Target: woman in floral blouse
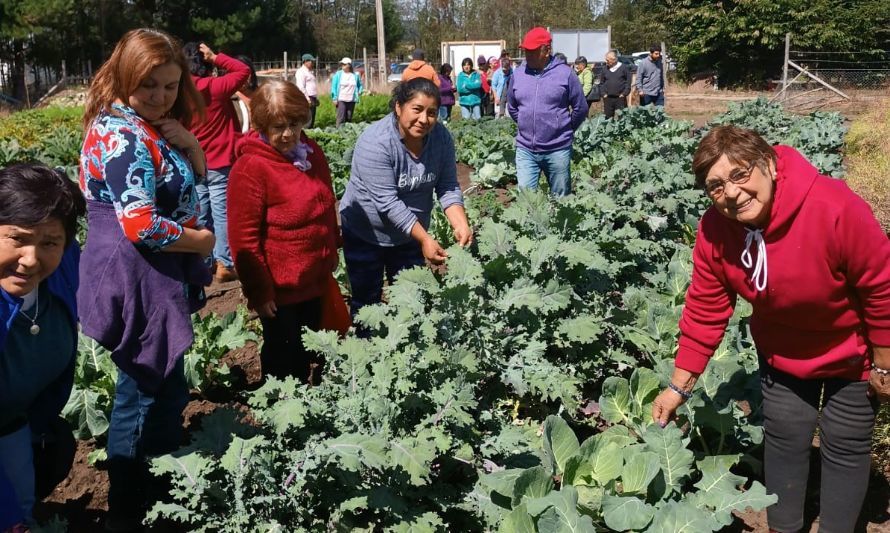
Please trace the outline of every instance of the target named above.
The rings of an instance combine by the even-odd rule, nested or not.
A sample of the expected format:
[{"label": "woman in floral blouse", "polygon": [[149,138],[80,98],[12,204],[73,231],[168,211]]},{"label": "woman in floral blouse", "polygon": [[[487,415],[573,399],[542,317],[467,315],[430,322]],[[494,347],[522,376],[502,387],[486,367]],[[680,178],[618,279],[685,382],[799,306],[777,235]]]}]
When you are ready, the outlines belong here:
[{"label": "woman in floral blouse", "polygon": [[192,82],[180,44],[168,35],[155,30],[137,29],[125,34],[90,86],[84,117],[85,135],[80,164],[80,186],[88,204],[88,234],[85,254],[80,264],[79,315],[83,332],[110,350],[119,371],[107,445],[110,485],[106,530],[127,530],[140,524],[145,503],[146,456],[174,451],[181,443],[181,413],[188,399],[182,358],[194,339],[189,315],[203,305],[203,285],[211,279],[203,259],[213,251],[214,235],[199,226],[195,181],[206,173],[205,157],[194,135],[187,128],[196,113],[203,120],[203,101]]}]

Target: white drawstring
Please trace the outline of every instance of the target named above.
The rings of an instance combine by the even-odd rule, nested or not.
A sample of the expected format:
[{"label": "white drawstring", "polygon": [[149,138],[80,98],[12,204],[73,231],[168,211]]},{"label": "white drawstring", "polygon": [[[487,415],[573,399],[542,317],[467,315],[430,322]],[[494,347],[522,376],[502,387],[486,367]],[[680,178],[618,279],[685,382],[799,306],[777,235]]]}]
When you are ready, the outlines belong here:
[{"label": "white drawstring", "polygon": [[[745,240],[745,248],[741,255],[742,264],[747,268],[754,266],[754,270],[752,274],[751,280],[754,284],[757,291],[762,291],[766,288],[768,272],[766,245],[763,238],[762,229],[753,230],[746,227],[747,234]],[[754,265],[749,248],[753,240],[757,242],[757,256],[756,265]]]}]

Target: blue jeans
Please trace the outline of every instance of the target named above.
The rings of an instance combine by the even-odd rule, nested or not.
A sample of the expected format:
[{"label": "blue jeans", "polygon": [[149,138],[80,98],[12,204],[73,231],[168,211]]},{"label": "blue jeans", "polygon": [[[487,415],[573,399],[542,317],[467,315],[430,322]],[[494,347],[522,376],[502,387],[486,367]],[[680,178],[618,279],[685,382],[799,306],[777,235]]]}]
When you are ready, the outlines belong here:
[{"label": "blue jeans", "polygon": [[382,296],[384,274],[391,285],[397,274],[403,270],[424,265],[425,261],[419,244],[413,241],[397,246],[382,246],[366,242],[344,227],[342,231],[344,257],[351,289],[351,297],[350,310],[353,318],[362,306],[380,303]]},{"label": "blue jeans", "polygon": [[463,119],[471,119],[477,120],[481,118],[481,105],[469,106],[461,105],[461,115]]},{"label": "blue jeans", "polygon": [[30,426],[26,423],[19,429],[0,438],[0,467],[13,486],[16,498],[24,516],[25,521],[29,524],[33,522],[32,511],[36,498],[36,488],[32,440]]},{"label": "blue jeans", "polygon": [[227,236],[227,193],[228,177],[231,167],[225,167],[218,169],[208,169],[206,179],[203,183],[196,185],[196,190],[200,207],[199,222],[205,227],[213,232],[216,238],[213,253],[213,259],[219,261],[228,268],[232,268],[233,264]]},{"label": "blue jeans", "polygon": [[181,416],[189,398],[184,372],[184,361],[180,359],[169,376],[164,381],[157,392],[153,394],[140,390],[135,379],[119,369],[108,435],[107,447],[109,482],[109,511],[119,516],[139,515],[146,500],[144,489],[149,476],[145,457],[173,452],[181,446],[183,433]]},{"label": "blue jeans", "polygon": [[453,105],[441,105],[439,108],[438,119],[441,121],[446,121],[450,119],[452,109]]},{"label": "blue jeans", "polygon": [[664,92],[661,92],[657,95],[641,95],[640,104],[642,106],[653,104],[657,106],[665,106]]},{"label": "blue jeans", "polygon": [[537,153],[529,151],[521,147],[516,148],[516,163],[518,183],[521,188],[537,190],[540,175],[543,171],[549,183],[551,197],[562,197],[571,194],[571,174],[570,170],[572,151],[571,147],[550,152]]}]

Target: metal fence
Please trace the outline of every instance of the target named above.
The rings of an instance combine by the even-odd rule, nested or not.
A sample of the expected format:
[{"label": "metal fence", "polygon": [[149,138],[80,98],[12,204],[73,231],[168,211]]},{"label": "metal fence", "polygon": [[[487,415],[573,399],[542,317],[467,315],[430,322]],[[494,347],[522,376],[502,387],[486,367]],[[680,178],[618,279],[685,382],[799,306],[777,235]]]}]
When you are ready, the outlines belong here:
[{"label": "metal fence", "polygon": [[809,111],[819,109],[835,103],[853,100],[855,96],[886,93],[890,88],[890,50],[829,51],[795,50],[791,46],[792,35],[787,33],[785,43],[783,75],[780,88],[772,99],[780,102],[787,108],[798,111]]}]

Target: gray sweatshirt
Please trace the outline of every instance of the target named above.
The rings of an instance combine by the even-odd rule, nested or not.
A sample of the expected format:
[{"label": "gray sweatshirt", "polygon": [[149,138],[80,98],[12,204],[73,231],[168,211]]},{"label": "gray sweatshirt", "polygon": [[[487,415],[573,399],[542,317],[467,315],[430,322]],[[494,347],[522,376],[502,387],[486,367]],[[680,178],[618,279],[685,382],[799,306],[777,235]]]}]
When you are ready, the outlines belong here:
[{"label": "gray sweatshirt", "polygon": [[662,60],[660,59],[656,62],[652,61],[651,57],[646,57],[640,63],[636,75],[636,87],[641,94],[656,96],[660,94],[663,90]]},{"label": "gray sweatshirt", "polygon": [[444,210],[455,204],[463,206],[463,197],[457,180],[455,149],[450,132],[438,122],[428,134],[420,158],[415,160],[401,139],[394,114],[391,113],[366,129],[358,140],[352,160],[351,175],[339,207],[342,227],[367,242],[383,246],[397,246],[411,241],[410,231],[418,220],[424,228],[428,228],[433,207],[433,192],[438,198]]}]

